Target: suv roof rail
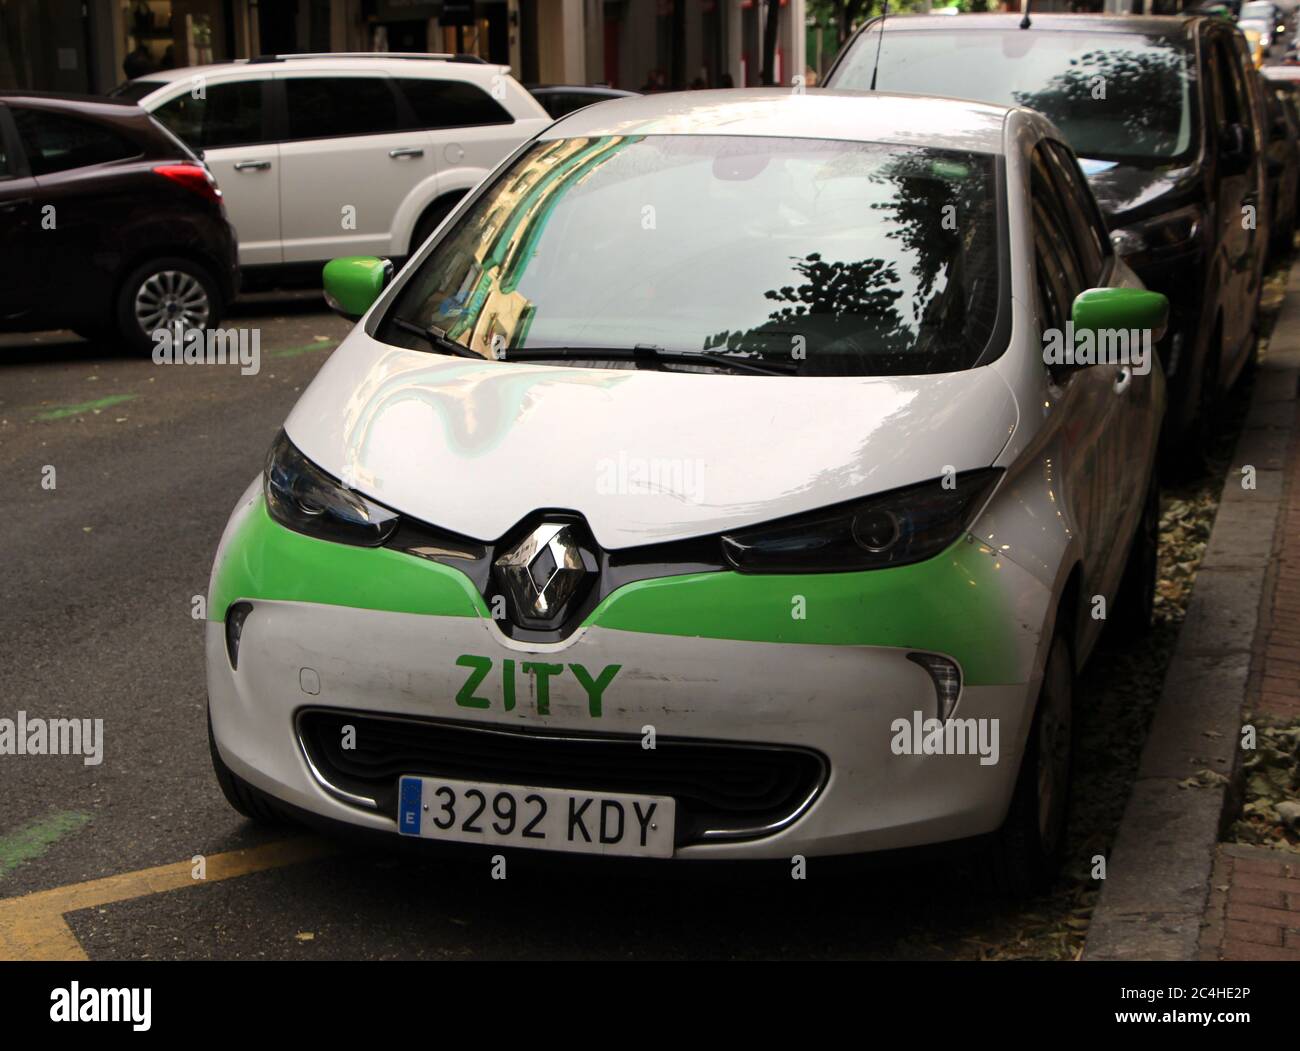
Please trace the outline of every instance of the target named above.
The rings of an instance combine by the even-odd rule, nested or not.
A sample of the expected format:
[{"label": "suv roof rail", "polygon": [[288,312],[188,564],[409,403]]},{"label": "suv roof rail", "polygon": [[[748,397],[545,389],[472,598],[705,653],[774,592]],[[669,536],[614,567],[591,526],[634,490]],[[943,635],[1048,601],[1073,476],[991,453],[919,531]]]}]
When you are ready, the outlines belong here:
[{"label": "suv roof rail", "polygon": [[266,63],[293,60],[328,58],[423,60],[460,62],[476,64],[487,64],[485,59],[475,54],[463,53],[424,53],[390,52],[322,52],[312,53],[267,54],[248,59],[248,63]]}]

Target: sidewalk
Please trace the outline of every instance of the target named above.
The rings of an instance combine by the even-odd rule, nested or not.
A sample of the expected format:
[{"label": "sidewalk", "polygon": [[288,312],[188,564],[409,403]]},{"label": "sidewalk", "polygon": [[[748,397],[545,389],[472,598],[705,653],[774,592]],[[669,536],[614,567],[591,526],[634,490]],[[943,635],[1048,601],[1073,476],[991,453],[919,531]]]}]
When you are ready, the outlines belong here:
[{"label": "sidewalk", "polygon": [[[1300,265],[1289,274],[1285,298],[1256,377],[1249,411],[1226,476],[1222,497],[1144,750],[1137,779],[1107,863],[1107,876],[1090,928],[1083,958],[1109,960],[1300,959],[1300,853],[1219,843],[1239,804],[1231,790],[1240,771],[1242,726],[1253,718],[1300,719],[1300,436]],[[1255,468],[1255,488],[1243,488],[1243,466]]]},{"label": "sidewalk", "polygon": [[[1245,845],[1221,844],[1217,851],[1199,957],[1205,960],[1300,960],[1300,853]],[[1274,557],[1261,604],[1247,692],[1245,720],[1300,721],[1300,442],[1295,439],[1295,403],[1278,400],[1277,410],[1289,409],[1293,419],[1292,439],[1286,461],[1283,498],[1274,538]],[[1294,308],[1295,280],[1288,283],[1288,298],[1269,347],[1270,376],[1289,377],[1271,385],[1276,396],[1295,389],[1296,366],[1300,361],[1300,313]]]}]

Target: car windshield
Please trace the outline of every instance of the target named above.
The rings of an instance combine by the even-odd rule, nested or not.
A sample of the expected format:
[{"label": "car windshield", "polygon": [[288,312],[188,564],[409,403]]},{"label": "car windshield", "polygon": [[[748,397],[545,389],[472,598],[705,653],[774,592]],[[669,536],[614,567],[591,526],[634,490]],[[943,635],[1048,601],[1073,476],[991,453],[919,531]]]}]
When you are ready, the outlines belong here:
[{"label": "car windshield", "polygon": [[1195,111],[1189,81],[1187,44],[1183,39],[1157,35],[1028,29],[992,30],[962,26],[949,30],[908,31],[890,24],[882,36],[875,29],[861,34],[826,86],[844,89],[869,90],[880,44],[876,90],[974,99],[1004,105],[1020,105],[1042,112],[1064,133],[1080,156],[1109,160],[1169,163],[1190,153],[1194,145]]},{"label": "car windshield", "polygon": [[955,371],[972,367],[989,342],[999,315],[999,188],[995,158],[989,154],[844,141],[768,137],[647,135],[577,138],[539,142],[488,187],[443,236],[400,291],[377,333],[389,343],[423,350],[427,344],[393,319],[437,328],[485,358],[522,349],[573,348],[595,351],[640,348],[745,356],[802,375],[899,375]]}]

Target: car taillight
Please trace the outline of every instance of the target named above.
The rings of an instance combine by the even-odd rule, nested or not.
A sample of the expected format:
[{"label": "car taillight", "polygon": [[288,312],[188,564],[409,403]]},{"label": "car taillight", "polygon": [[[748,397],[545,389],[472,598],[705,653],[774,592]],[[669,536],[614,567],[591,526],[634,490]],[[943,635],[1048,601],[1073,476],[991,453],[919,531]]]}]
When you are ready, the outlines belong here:
[{"label": "car taillight", "polygon": [[201,165],[186,163],[155,165],[153,171],[214,203],[221,204],[222,194],[210,172]]}]

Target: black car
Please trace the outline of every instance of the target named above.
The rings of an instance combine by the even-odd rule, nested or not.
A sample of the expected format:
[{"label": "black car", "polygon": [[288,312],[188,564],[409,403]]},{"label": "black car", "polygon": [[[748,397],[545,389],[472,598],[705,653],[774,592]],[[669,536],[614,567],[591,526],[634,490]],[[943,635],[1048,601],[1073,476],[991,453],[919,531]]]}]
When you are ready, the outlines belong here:
[{"label": "black car", "polygon": [[1282,260],[1291,253],[1297,218],[1297,179],[1300,174],[1300,126],[1291,82],[1262,80],[1261,85],[1265,100],[1267,119],[1267,169],[1268,191],[1272,221],[1270,229],[1270,252],[1277,259]]},{"label": "black car", "polygon": [[527,90],[543,107],[552,118],[558,119],[582,108],[605,100],[639,94],[636,92],[603,86],[543,85],[526,85]]},{"label": "black car", "polygon": [[214,328],[237,290],[237,243],[215,182],[200,158],[137,105],[99,98],[0,91],[0,263],[0,331],[70,328],[91,339],[118,334],[136,349],[151,350],[157,328]]},{"label": "black car", "polygon": [[959,97],[1036,109],[1054,121],[1074,148],[1108,224],[1115,249],[1148,286],[1171,299],[1170,333],[1159,348],[1170,386],[1165,428],[1165,448],[1194,461],[1204,450],[1219,396],[1238,376],[1252,354],[1270,228],[1262,93],[1243,35],[1223,18],[1198,16],[1171,17],[1032,15],[1026,29],[1019,14],[889,18],[882,37],[880,18],[868,23],[846,45],[827,76],[826,86]]}]

